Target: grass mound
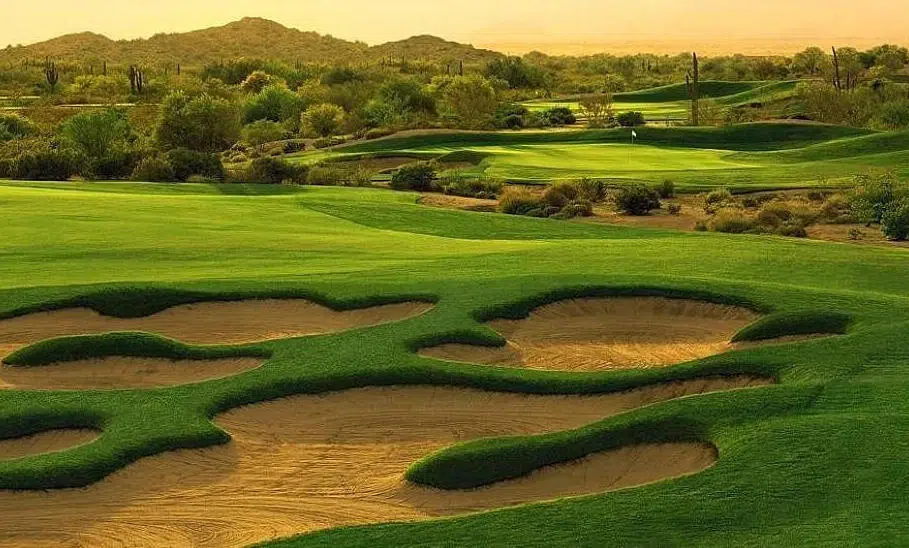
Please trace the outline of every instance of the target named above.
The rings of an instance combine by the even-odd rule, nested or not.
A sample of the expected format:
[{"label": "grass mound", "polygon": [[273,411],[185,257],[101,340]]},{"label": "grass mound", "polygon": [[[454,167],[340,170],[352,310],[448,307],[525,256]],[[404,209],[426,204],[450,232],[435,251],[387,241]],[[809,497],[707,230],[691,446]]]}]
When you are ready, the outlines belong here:
[{"label": "grass mound", "polygon": [[791,336],[830,334],[845,334],[853,320],[850,315],[834,312],[809,310],[805,311],[787,312],[774,314],[761,319],[737,333],[732,342],[745,342],[762,341]]},{"label": "grass mound", "polygon": [[43,341],[19,350],[3,359],[8,366],[41,366],[55,363],[117,356],[122,357],[137,357],[160,358],[176,360],[207,360],[237,357],[269,357],[269,352],[261,349],[220,346],[190,346],[177,341],[156,335],[136,332],[122,332],[97,335],[82,335],[56,338]]}]

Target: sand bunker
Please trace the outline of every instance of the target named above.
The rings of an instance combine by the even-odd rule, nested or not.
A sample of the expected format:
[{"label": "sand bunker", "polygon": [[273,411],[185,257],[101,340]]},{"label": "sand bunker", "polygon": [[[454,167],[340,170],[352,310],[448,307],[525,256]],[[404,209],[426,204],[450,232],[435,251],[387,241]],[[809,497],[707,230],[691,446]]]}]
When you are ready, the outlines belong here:
[{"label": "sand bunker", "polygon": [[60,390],[138,388],[149,388],[180,385],[232,376],[260,367],[266,360],[258,358],[238,358],[207,360],[169,360],[165,359],[112,357],[110,358],[82,360],[37,367],[18,367],[0,366],[0,389],[19,389],[24,390],[37,389]]},{"label": "sand bunker", "polygon": [[234,344],[326,333],[395,321],[418,315],[430,309],[432,304],[414,302],[388,305],[350,311],[338,312],[306,300],[286,300],[267,299],[230,302],[214,302],[177,306],[144,318],[122,319],[103,316],[90,309],[82,308],[39,313],[0,321],[0,358],[23,346],[54,337],[122,331],[144,331],[176,339],[189,344]]},{"label": "sand bunker", "polygon": [[596,493],[697,472],[711,465],[717,457],[712,447],[700,444],[641,445],[602,453],[571,463],[545,468],[529,476],[470,491],[440,491],[411,484],[402,479],[405,471],[415,460],[456,442],[489,436],[540,433],[574,428],[642,405],[693,394],[767,384],[751,377],[679,382],[622,393],[596,396],[547,396],[494,393],[463,389],[422,387],[370,388],[317,396],[300,396],[233,410],[216,421],[234,437],[230,444],[201,450],[185,450],[143,459],[90,488],[43,493],[0,491],[0,546],[128,545],[133,546],[243,546],[268,539],[332,527],[402,520],[419,520],[567,496]]},{"label": "sand bunker", "polygon": [[693,360],[728,351],[734,348],[730,340],[740,330],[759,318],[758,314],[743,308],[690,300],[642,297],[624,298],[593,298],[566,300],[535,309],[526,320],[494,320],[488,325],[509,341],[506,347],[488,348],[468,345],[448,344],[422,350],[420,355],[461,362],[506,366],[519,366],[536,369],[587,371],[665,366]]},{"label": "sand bunker", "polygon": [[[59,429],[52,430],[29,436],[5,440],[0,440],[0,460],[7,460],[45,453],[54,452],[72,448],[92,441],[101,436],[99,432],[87,429]],[[4,512],[6,507],[0,506]]]}]

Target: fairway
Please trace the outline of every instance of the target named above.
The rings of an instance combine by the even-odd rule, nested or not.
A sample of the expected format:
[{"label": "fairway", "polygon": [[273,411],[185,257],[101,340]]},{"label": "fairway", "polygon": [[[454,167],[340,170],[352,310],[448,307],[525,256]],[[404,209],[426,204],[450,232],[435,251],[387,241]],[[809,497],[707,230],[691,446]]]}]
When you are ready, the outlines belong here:
[{"label": "fairway", "polygon": [[[227,189],[217,185],[0,184],[0,201],[19,212],[5,223],[0,296],[5,359],[0,394],[0,541],[11,546],[128,538],[137,546],[242,546],[306,532],[275,546],[447,545],[453,537],[473,546],[535,545],[572,546],[579,535],[671,544],[772,543],[795,537],[804,543],[876,542],[907,533],[909,510],[891,487],[905,469],[898,429],[908,421],[905,328],[909,325],[906,259],[903,250],[839,245],[772,237],[675,232],[432,209],[415,204],[418,195],[373,189],[254,187]],[[488,362],[482,351],[507,343],[524,349],[517,362]],[[865,524],[883,511],[895,517],[872,531]],[[862,470],[861,481],[830,482]],[[625,150],[624,145],[586,145],[590,149]],[[454,357],[433,349],[461,347]],[[307,322],[288,321],[303,312]]]},{"label": "fairway", "polygon": [[621,181],[658,182],[670,178],[683,190],[694,191],[723,187],[739,191],[847,185],[856,174],[873,169],[909,174],[909,138],[907,132],[874,132],[830,125],[782,123],[747,124],[717,128],[637,128],[637,142],[632,146],[630,129],[559,131],[495,132],[426,132],[406,133],[372,141],[291,156],[296,162],[354,161],[365,158],[400,157],[446,161],[446,155],[469,153],[475,160],[474,165],[458,167],[470,175],[482,173],[516,182],[541,182],[589,177]]}]

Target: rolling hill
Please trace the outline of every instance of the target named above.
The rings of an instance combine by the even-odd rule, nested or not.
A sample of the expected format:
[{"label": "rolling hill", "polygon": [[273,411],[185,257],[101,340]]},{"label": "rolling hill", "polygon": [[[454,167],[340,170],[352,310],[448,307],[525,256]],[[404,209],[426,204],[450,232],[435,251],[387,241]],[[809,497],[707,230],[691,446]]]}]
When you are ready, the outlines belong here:
[{"label": "rolling hill", "polygon": [[192,66],[244,57],[280,60],[288,62],[313,62],[376,61],[387,58],[441,62],[461,61],[469,62],[483,62],[502,56],[498,53],[430,36],[419,36],[371,47],[362,42],[353,42],[331,36],[289,28],[270,20],[258,18],[245,18],[227,25],[183,33],[157,34],[147,39],[113,40],[99,34],[88,32],[66,35],[39,43],[0,50],[0,63],[11,63],[49,58],[62,62],[87,62],[99,64],[102,60],[112,64],[145,63],[180,63],[186,66]]}]

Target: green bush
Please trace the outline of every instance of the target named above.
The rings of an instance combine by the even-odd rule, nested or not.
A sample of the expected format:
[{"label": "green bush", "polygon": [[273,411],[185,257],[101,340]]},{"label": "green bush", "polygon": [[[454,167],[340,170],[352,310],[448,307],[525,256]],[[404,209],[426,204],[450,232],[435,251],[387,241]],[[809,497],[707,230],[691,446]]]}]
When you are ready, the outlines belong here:
[{"label": "green bush", "polygon": [[199,175],[219,180],[224,180],[224,169],[219,155],[211,153],[199,152],[183,148],[171,150],[167,152],[167,160],[173,169],[175,179],[179,181],[186,181],[190,176]]},{"label": "green bush", "polygon": [[639,216],[648,215],[652,210],[661,208],[661,204],[659,194],[653,189],[645,185],[639,184],[635,184],[623,188],[619,190],[615,197],[616,206],[624,213],[631,215]]},{"label": "green bush", "polygon": [[634,127],[644,125],[646,121],[642,113],[635,111],[631,111],[622,113],[616,116],[616,122],[623,127]]},{"label": "green bush", "polygon": [[425,192],[433,190],[436,173],[436,168],[431,162],[419,162],[402,166],[393,173],[390,184],[391,188],[398,190],[409,190]]},{"label": "green bush", "polygon": [[265,184],[279,184],[283,182],[288,181],[299,184],[304,184],[307,182],[308,168],[304,165],[298,165],[292,164],[282,159],[270,157],[263,157],[252,160],[241,176],[243,182]]},{"label": "green bush", "polygon": [[592,216],[594,212],[592,203],[583,199],[579,199],[571,202],[564,207],[562,209],[558,214],[565,218],[584,217],[588,217]]},{"label": "green bush", "polygon": [[890,240],[903,241],[909,238],[909,200],[904,199],[898,202],[891,203],[882,215],[881,226],[882,233]]},{"label": "green bush", "polygon": [[133,181],[154,182],[173,182],[177,180],[173,168],[170,163],[165,157],[156,155],[143,158],[136,167],[131,177]]},{"label": "green bush", "polygon": [[891,101],[883,103],[879,108],[877,116],[877,125],[885,129],[892,130],[899,130],[909,128],[909,101],[904,99],[897,101]]},{"label": "green bush", "polygon": [[103,156],[87,163],[84,175],[90,175],[97,179],[106,180],[126,179],[130,177],[141,160],[141,155],[138,151],[132,150],[114,150]]},{"label": "green bush", "polygon": [[575,115],[568,107],[554,107],[556,108],[548,109],[541,114],[554,126],[571,125],[575,124],[578,121]]},{"label": "green bush", "polygon": [[867,173],[856,176],[855,185],[850,197],[850,204],[852,213],[856,220],[867,225],[881,222],[884,213],[892,203],[899,201],[905,197],[909,196],[909,188],[897,178],[896,174],[891,172],[884,173]]},{"label": "green bush", "polygon": [[712,191],[708,193],[705,199],[705,211],[709,213],[715,212],[719,208],[734,202],[734,199],[731,193],[726,188],[720,188]]},{"label": "green bush", "polygon": [[658,192],[661,199],[669,199],[675,197],[675,185],[673,181],[667,179],[663,181],[658,188]]},{"label": "green bush", "polygon": [[310,168],[307,177],[307,183],[316,186],[342,186],[345,179],[345,175],[344,170],[336,166],[329,165],[317,165]]},{"label": "green bush", "polygon": [[523,188],[509,188],[503,194],[500,200],[499,207],[500,212],[511,215],[528,215],[535,212],[534,216],[542,217],[545,205],[541,197]]},{"label": "green bush", "polygon": [[11,175],[13,179],[26,180],[49,180],[64,181],[68,180],[77,172],[78,164],[72,155],[63,151],[55,150],[48,150],[25,153],[19,156],[14,163]]},{"label": "green bush", "polygon": [[497,197],[503,186],[503,182],[500,180],[483,176],[478,178],[468,177],[458,173],[444,176],[441,181],[441,186],[444,193],[450,195],[487,199],[493,199]]}]

